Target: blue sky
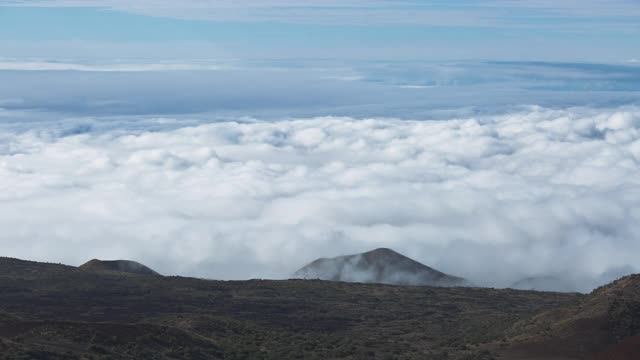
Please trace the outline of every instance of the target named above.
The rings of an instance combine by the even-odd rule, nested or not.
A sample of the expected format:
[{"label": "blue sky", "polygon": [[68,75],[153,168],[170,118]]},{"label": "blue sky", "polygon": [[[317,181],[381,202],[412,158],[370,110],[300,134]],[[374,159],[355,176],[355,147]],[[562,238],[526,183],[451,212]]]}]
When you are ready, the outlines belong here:
[{"label": "blue sky", "polygon": [[333,0],[315,1],[268,0],[235,2],[222,0],[193,0],[179,1],[157,0],[130,1],[112,0],[2,0],[0,4],[0,44],[3,57],[74,58],[111,58],[144,57],[171,59],[182,57],[203,58],[300,58],[426,60],[472,59],[601,62],[624,62],[640,58],[640,2],[633,0],[550,1],[546,0],[518,1],[501,0],[410,1],[359,0],[337,1]]}]

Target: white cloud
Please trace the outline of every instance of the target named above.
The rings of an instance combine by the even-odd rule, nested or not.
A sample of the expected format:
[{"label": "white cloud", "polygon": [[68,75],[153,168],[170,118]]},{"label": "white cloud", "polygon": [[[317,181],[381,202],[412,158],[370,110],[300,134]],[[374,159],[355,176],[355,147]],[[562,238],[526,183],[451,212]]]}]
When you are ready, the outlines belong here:
[{"label": "white cloud", "polygon": [[390,247],[434,267],[484,284],[505,285],[524,276],[543,273],[560,274],[583,280],[582,287],[594,286],[588,280],[616,272],[622,265],[637,266],[640,226],[640,110],[632,107],[607,110],[583,109],[555,110],[540,108],[499,116],[441,121],[408,121],[384,119],[319,118],[294,121],[207,124],[159,132],[107,131],[66,136],[54,131],[3,132],[0,136],[0,240],[3,255],[76,264],[92,258],[132,258],[165,272],[222,278],[285,277],[311,259],[369,250],[381,246]]}]

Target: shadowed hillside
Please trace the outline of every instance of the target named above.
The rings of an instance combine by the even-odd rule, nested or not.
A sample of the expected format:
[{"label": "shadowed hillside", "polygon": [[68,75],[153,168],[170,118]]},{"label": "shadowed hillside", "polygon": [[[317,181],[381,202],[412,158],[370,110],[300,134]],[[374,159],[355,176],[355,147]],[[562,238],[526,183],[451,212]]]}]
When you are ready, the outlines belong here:
[{"label": "shadowed hillside", "polygon": [[620,354],[634,354],[640,319],[638,308],[640,276],[628,277],[588,295],[458,287],[398,286],[307,280],[267,281],[216,281],[177,277],[147,276],[109,271],[88,271],[68,266],[0,258],[0,359],[280,359],[457,359],[461,360],[522,359],[585,359],[625,359]]},{"label": "shadowed hillside", "polygon": [[382,248],[360,254],[336,257],[328,259],[324,258],[318,259],[300,269],[294,273],[293,278],[330,280],[335,281],[390,284],[401,285],[461,286],[470,285],[465,279],[445,274],[413,260],[390,249]]},{"label": "shadowed hillside", "polygon": [[576,305],[543,313],[531,319],[517,323],[511,331],[504,354],[509,358],[522,359],[554,358],[561,359],[586,359],[594,356],[598,359],[637,360],[638,349],[633,346],[640,344],[640,275],[632,275],[595,290],[590,294],[581,298]]}]

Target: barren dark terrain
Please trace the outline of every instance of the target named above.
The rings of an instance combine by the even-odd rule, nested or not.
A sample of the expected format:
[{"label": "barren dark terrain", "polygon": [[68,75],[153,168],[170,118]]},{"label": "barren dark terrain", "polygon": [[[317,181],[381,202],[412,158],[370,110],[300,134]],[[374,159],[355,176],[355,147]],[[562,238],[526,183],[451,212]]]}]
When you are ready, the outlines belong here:
[{"label": "barren dark terrain", "polygon": [[630,276],[587,295],[456,287],[445,288],[346,283],[310,280],[264,281],[218,281],[88,270],[68,266],[0,258],[0,359],[373,359],[637,359],[640,330],[640,276]]}]

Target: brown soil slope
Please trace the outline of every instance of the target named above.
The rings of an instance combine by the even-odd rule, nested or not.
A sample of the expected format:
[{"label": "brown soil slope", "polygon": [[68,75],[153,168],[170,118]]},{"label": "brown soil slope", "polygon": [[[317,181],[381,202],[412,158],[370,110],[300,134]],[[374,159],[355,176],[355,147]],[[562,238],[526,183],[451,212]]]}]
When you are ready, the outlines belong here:
[{"label": "brown soil slope", "polygon": [[527,320],[517,323],[510,332],[510,338],[503,344],[501,352],[506,359],[540,359],[544,358],[571,359],[638,359],[638,349],[633,346],[639,344],[640,326],[640,275],[632,275],[600,288],[585,296],[576,305],[546,312]]}]

